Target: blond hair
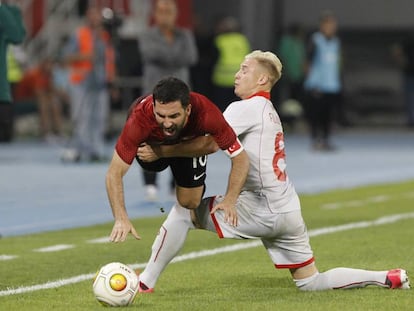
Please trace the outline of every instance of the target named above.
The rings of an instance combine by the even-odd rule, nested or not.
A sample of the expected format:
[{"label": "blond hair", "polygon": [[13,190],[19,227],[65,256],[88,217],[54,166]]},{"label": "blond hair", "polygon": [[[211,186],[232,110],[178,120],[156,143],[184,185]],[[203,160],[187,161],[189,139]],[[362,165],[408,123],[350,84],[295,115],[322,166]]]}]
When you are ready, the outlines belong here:
[{"label": "blond hair", "polygon": [[249,58],[255,59],[258,63],[266,69],[269,74],[269,83],[270,81],[272,87],[274,86],[277,81],[281,78],[282,72],[282,64],[278,57],[273,53],[268,51],[265,52],[260,50],[256,50],[252,52],[245,56],[246,59]]}]

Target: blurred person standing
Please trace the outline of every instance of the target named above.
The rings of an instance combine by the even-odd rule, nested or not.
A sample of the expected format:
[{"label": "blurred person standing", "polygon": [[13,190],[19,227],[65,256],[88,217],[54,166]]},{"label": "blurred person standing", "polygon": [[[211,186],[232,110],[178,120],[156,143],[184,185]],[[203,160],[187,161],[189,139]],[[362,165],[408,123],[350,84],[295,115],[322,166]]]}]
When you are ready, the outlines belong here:
[{"label": "blurred person standing", "polygon": [[279,45],[279,54],[284,66],[284,76],[281,81],[287,86],[287,99],[294,99],[300,102],[303,102],[303,87],[304,73],[306,58],[306,52],[304,36],[304,30],[300,24],[294,23],[289,26],[287,31],[281,38]]},{"label": "blurred person standing", "polygon": [[304,87],[306,94],[305,106],[311,132],[312,146],[314,150],[329,151],[334,150],[334,146],[330,143],[332,124],[334,119],[334,114],[340,105],[342,88],[341,73],[341,44],[340,40],[337,36],[337,20],[331,11],[326,11],[321,14],[319,26],[319,31],[312,34],[308,48],[308,68],[304,83]]},{"label": "blurred person standing", "polygon": [[[142,91],[143,95],[151,94],[153,86],[161,79],[168,76],[173,76],[190,85],[190,66],[196,63],[198,59],[198,53],[193,33],[189,30],[177,27],[176,22],[178,12],[177,3],[173,0],[155,0],[153,11],[154,25],[151,27],[139,37],[139,50],[141,54],[143,67],[142,86]],[[156,200],[158,191],[156,173],[144,170],[144,181],[146,188],[147,199],[152,200]],[[175,188],[174,180],[172,178],[171,183],[171,191]]]},{"label": "blurred person standing", "polygon": [[65,47],[69,41],[69,37],[65,35],[60,40],[59,48],[54,57],[54,64],[53,68],[52,73],[53,84],[58,95],[65,108],[69,106],[70,99],[69,94],[70,85],[68,67],[65,61],[65,57],[64,53]]},{"label": "blurred person standing", "polygon": [[243,60],[245,55],[250,52],[250,44],[247,38],[240,30],[240,25],[237,19],[231,16],[226,16],[218,21],[216,29],[215,44],[218,51],[218,58],[213,70],[213,75],[212,79],[214,87],[214,96],[213,101],[219,108],[223,112],[226,108],[228,104],[238,99],[237,98],[234,93],[234,74],[238,71],[240,64]]},{"label": "blurred person standing", "polygon": [[7,51],[7,78],[11,88],[12,96],[16,101],[16,90],[19,84],[23,78],[25,70],[27,63],[27,56],[23,48],[19,45],[9,45]]},{"label": "blurred person standing", "polygon": [[[69,93],[70,86],[69,79],[68,71],[65,64],[61,60],[57,59],[54,63],[52,70],[52,77],[54,89],[61,102],[63,103],[63,108],[67,108],[70,102]],[[63,109],[63,113],[64,115],[67,109]]]},{"label": "blurred person standing", "polygon": [[284,75],[281,79],[282,93],[282,100],[279,108],[278,109],[280,117],[284,123],[294,129],[296,123],[303,114],[304,98],[303,82],[305,74],[306,52],[304,33],[303,27],[298,23],[294,23],[289,26],[287,30],[282,36],[279,42],[279,54],[284,66]]},{"label": "blurred person standing", "polygon": [[95,7],[89,7],[86,12],[86,19],[85,24],[77,29],[71,37],[65,49],[65,59],[68,64],[70,87],[69,93],[70,97],[72,129],[72,135],[71,148],[64,151],[62,155],[62,161],[68,162],[89,161],[95,162],[105,160],[104,149],[106,125],[108,120],[110,105],[109,89],[115,77],[115,53],[109,33],[103,29],[103,18],[101,12]]},{"label": "blurred person standing", "polygon": [[43,140],[47,142],[59,142],[62,134],[62,105],[59,93],[54,84],[53,74],[54,62],[51,57],[45,57],[39,61],[37,65],[28,69],[25,73],[21,82],[18,87],[19,93],[31,99],[33,98],[36,102],[39,115],[39,124],[40,134]]},{"label": "blurred person standing", "polygon": [[194,31],[195,41],[199,55],[197,63],[190,68],[191,80],[193,91],[200,93],[211,99],[213,98],[213,85],[212,80],[213,70],[218,58],[218,51],[214,40],[215,38],[214,33],[203,20],[201,16],[195,16]]},{"label": "blurred person standing", "polygon": [[0,142],[11,142],[13,135],[13,125],[14,121],[12,101],[12,96],[9,82],[7,78],[7,52],[9,44],[18,44],[22,42],[26,34],[20,9],[16,6],[10,5],[5,1],[0,1]]}]

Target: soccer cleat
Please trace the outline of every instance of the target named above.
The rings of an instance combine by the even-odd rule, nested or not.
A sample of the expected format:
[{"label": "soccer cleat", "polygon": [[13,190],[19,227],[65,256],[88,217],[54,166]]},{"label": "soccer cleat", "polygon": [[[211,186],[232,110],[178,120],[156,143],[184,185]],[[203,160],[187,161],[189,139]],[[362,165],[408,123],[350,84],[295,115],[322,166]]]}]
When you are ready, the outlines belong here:
[{"label": "soccer cleat", "polygon": [[155,289],[147,287],[145,284],[140,281],[139,284],[139,293],[153,293]]},{"label": "soccer cleat", "polygon": [[410,284],[407,273],[405,270],[401,269],[393,269],[388,272],[386,278],[385,284],[389,286],[390,289],[410,289]]},{"label": "soccer cleat", "polygon": [[[152,293],[154,292],[154,288],[150,288],[143,283],[144,282],[139,281],[138,292],[141,293]],[[140,271],[140,270],[136,269],[138,270],[135,270],[136,275],[139,277]]]}]

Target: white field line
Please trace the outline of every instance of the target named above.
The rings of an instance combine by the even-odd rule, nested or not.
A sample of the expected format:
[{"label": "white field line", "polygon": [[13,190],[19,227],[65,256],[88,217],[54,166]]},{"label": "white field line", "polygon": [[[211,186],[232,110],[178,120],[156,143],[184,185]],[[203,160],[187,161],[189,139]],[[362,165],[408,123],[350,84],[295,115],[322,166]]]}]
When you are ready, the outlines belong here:
[{"label": "white field line", "polygon": [[328,203],[321,206],[321,208],[326,209],[336,209],[348,207],[358,207],[363,206],[368,204],[372,204],[385,202],[391,200],[393,197],[385,195],[380,195],[382,196],[376,196],[368,198],[361,200],[355,200],[342,202]]},{"label": "white field line", "polygon": [[[414,212],[410,213],[398,214],[381,217],[375,220],[350,223],[342,225],[309,230],[310,237],[350,230],[370,227],[393,223],[403,220],[414,218]],[[40,290],[56,288],[71,284],[73,284],[92,279],[95,275],[95,273],[85,274],[73,277],[31,286],[13,288],[1,291],[0,292],[0,297],[26,293]],[[262,245],[261,241],[255,240],[254,241],[238,243],[228,246],[221,247],[213,249],[187,253],[176,257],[171,261],[174,263],[209,256],[256,247]],[[145,267],[146,263],[141,263],[139,264],[131,264],[130,266],[134,269],[141,269]]]},{"label": "white field line", "polygon": [[[321,208],[324,209],[336,209],[350,207],[358,207],[363,206],[369,204],[376,204],[386,202],[396,198],[396,196],[386,195],[377,195],[379,196],[374,196],[366,198],[367,199],[358,200],[354,200],[341,202],[327,203],[322,205]],[[411,198],[414,197],[414,192],[408,192],[400,195],[398,196],[401,197]]]},{"label": "white field line", "polygon": [[3,254],[5,255],[0,255],[0,261],[12,260],[13,259],[17,258],[19,257],[15,255],[11,255]]},{"label": "white field line", "polygon": [[35,249],[32,251],[39,252],[55,252],[64,250],[73,248],[75,247],[74,245],[64,244],[57,244],[59,245],[55,245],[41,248]]},{"label": "white field line", "polygon": [[109,236],[104,236],[104,237],[88,240],[87,243],[95,244],[99,244],[110,243],[110,239]]}]

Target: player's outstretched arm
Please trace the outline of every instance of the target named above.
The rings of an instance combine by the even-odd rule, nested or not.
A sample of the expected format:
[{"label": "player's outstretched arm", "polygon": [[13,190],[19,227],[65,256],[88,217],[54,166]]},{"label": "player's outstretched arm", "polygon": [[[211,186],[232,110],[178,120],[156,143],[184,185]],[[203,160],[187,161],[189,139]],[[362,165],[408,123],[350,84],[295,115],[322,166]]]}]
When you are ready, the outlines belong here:
[{"label": "player's outstretched arm", "polygon": [[198,157],[216,152],[219,148],[212,136],[202,136],[186,141],[177,144],[171,145],[154,145],[152,146],[144,144],[140,146],[137,150],[137,155],[140,160],[146,162],[152,162],[158,160],[159,158],[176,157]]},{"label": "player's outstretched arm", "polygon": [[124,162],[114,150],[114,154],[108,169],[106,177],[106,188],[110,204],[115,221],[110,237],[110,241],[115,242],[123,242],[130,232],[136,239],[141,239],[130,221],[126,210],[124,196],[123,178],[130,166],[130,165]]}]

